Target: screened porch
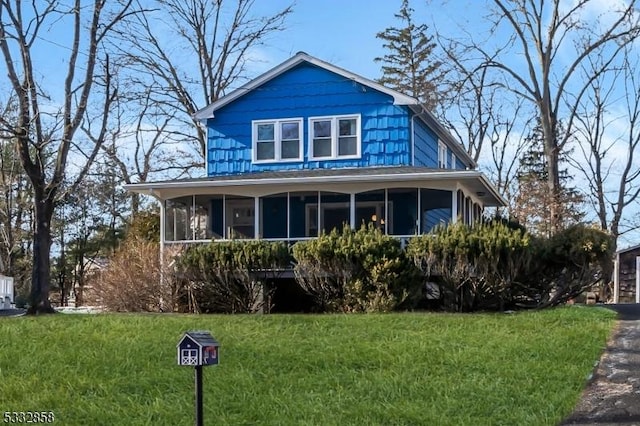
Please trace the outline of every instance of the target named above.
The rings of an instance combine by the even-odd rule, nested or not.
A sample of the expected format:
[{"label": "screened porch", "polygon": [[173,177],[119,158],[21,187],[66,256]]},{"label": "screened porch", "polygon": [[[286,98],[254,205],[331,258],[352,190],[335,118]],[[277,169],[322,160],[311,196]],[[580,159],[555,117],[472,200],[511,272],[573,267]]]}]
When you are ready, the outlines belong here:
[{"label": "screened porch", "polygon": [[258,239],[294,241],[317,237],[322,232],[327,233],[346,224],[354,228],[372,224],[386,234],[403,238],[428,232],[438,225],[443,225],[459,218],[469,224],[482,216],[482,206],[461,190],[454,191],[438,189],[408,188],[389,188],[353,193],[345,193],[326,191],[291,191],[252,197],[227,194],[202,194],[178,197],[166,200],[162,203],[162,240],[167,243],[241,239]]}]

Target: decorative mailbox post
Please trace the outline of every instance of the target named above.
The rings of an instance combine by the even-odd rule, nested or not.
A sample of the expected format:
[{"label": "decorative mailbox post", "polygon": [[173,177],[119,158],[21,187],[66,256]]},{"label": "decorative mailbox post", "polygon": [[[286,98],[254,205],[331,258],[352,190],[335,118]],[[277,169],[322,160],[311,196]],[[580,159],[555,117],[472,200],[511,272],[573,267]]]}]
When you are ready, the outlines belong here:
[{"label": "decorative mailbox post", "polygon": [[187,331],[177,344],[177,359],[178,365],[195,367],[195,422],[196,426],[203,426],[203,407],[202,384],[202,366],[218,365],[219,361],[219,342],[207,331]]}]

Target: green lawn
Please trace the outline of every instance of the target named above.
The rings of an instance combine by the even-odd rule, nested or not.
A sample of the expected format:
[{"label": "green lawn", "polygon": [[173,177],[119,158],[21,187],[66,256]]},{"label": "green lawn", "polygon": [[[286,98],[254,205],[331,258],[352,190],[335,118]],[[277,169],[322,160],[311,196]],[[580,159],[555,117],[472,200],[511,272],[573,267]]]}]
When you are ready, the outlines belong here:
[{"label": "green lawn", "polygon": [[554,425],[571,412],[613,326],[615,314],[600,308],[575,307],[513,314],[444,314],[422,313],[378,315],[275,315],[251,316],[131,315],[60,315],[32,318],[0,318],[0,411],[54,411],[57,425],[188,425],[194,422],[194,368],[176,366],[176,344],[185,330],[208,329],[221,343],[220,366],[204,368],[205,424],[216,425],[370,425],[481,425]]}]

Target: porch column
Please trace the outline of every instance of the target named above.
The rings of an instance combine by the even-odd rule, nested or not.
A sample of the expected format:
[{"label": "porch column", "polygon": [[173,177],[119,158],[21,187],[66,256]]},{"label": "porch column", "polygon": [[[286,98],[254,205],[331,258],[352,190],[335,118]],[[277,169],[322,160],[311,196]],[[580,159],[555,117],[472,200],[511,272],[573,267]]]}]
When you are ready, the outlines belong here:
[{"label": "porch column", "polygon": [[389,235],[388,230],[391,223],[389,219],[388,198],[388,188],[384,188],[384,218],[385,222],[384,231],[385,235]]},{"label": "porch column", "polygon": [[160,205],[160,243],[161,251],[164,246],[165,240],[165,231],[166,217],[165,219],[166,211],[166,200],[161,200]]},{"label": "porch column", "polygon": [[192,203],[190,211],[190,217],[189,221],[191,230],[191,240],[194,241],[196,240],[196,198],[195,193],[192,197]]},{"label": "porch column", "polygon": [[323,228],[321,222],[321,191],[318,191],[317,194],[317,237],[319,237],[321,232]]},{"label": "porch column", "polygon": [[226,207],[226,194],[223,194],[222,203],[222,227],[223,239],[228,239],[229,237],[228,232],[226,226],[226,218],[227,214]]},{"label": "porch column", "polygon": [[356,205],[355,207],[356,201],[356,194],[351,192],[350,197],[350,226],[352,229],[356,229]]},{"label": "porch column", "polygon": [[287,240],[290,240],[291,237],[290,232],[291,225],[290,220],[290,192],[287,192],[287,210],[286,214],[287,226]]},{"label": "porch column", "polygon": [[164,271],[165,269],[165,260],[164,262],[165,254],[165,224],[166,220],[165,217],[166,211],[165,204],[166,200],[161,200],[160,205],[160,241],[159,250],[160,272],[160,286],[163,287],[165,283]]},{"label": "porch column", "polygon": [[256,239],[260,239],[259,224],[260,226],[260,197],[254,197],[254,238]]},{"label": "porch column", "polygon": [[452,191],[452,212],[451,223],[454,224],[457,222],[458,213],[458,209],[457,198],[458,200],[457,193],[457,188]]},{"label": "porch column", "polygon": [[417,217],[416,224],[415,235],[420,235],[422,232],[421,226],[422,222],[421,199],[421,193],[420,188],[417,188]]}]

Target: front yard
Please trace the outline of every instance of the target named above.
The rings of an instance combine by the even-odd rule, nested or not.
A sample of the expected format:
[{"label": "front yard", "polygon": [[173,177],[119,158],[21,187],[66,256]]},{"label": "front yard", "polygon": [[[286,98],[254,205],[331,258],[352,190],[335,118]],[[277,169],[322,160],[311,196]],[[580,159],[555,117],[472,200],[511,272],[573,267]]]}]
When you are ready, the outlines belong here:
[{"label": "front yard", "polygon": [[213,316],[133,314],[65,315],[0,319],[0,409],[4,411],[52,411],[59,425],[107,424],[112,425],[193,425],[194,397],[194,368],[176,366],[176,344],[185,330],[209,330],[220,342],[220,366],[204,368],[205,424],[227,425],[282,424],[342,425],[351,424],[436,424],[440,425],[517,424],[554,425],[571,412],[616,320],[612,312],[599,308],[571,307],[559,309],[511,314],[460,314],[409,313],[380,315],[217,315]]}]

